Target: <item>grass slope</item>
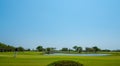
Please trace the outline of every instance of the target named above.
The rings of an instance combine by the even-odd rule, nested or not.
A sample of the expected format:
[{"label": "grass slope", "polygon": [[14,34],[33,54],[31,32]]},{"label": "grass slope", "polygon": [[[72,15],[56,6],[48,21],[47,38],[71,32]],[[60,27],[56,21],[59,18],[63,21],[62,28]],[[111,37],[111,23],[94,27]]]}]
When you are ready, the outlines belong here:
[{"label": "grass slope", "polygon": [[91,56],[93,57],[79,56],[46,56],[41,54],[43,53],[37,52],[20,52],[16,53],[18,54],[16,58],[13,57],[13,54],[15,53],[11,52],[1,52],[0,55],[0,66],[45,66],[49,64],[50,63],[55,62],[53,61],[64,60],[73,60],[81,63],[85,65],[83,66],[120,66],[120,56],[101,56],[95,57]]}]

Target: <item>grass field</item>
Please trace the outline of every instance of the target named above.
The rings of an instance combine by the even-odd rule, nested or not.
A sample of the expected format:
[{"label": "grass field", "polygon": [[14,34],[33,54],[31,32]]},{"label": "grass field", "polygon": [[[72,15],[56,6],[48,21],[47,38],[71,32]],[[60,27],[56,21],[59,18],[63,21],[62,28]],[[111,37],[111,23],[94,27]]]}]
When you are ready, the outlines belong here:
[{"label": "grass field", "polygon": [[0,66],[44,66],[48,65],[48,64],[58,60],[73,60],[81,63],[85,66],[120,66],[120,58],[119,54],[117,57],[117,55],[113,56],[115,55],[109,56],[95,56],[97,57],[90,56],[92,57],[88,56],[87,57],[85,56],[46,56],[41,54],[43,53],[37,52],[19,52],[18,51],[17,56],[16,58],[12,57],[14,56],[14,53],[12,52],[1,52],[0,55]]}]

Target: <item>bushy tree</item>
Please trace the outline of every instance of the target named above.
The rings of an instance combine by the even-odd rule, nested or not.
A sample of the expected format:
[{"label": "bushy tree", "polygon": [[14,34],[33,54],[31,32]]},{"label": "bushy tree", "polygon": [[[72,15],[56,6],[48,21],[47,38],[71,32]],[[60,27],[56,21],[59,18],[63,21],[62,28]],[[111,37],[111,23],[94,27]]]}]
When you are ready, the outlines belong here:
[{"label": "bushy tree", "polygon": [[0,52],[5,52],[14,51],[15,47],[8,45],[5,44],[0,42]]},{"label": "bushy tree", "polygon": [[101,50],[96,46],[95,46],[91,48],[90,47],[86,47],[86,52],[95,52],[95,54],[98,50],[99,51]]},{"label": "bushy tree", "polygon": [[77,50],[80,54],[82,51],[82,47],[77,47]]},{"label": "bushy tree", "polygon": [[76,50],[74,51],[81,53],[82,51],[82,47],[78,46],[75,46],[72,48]]},{"label": "bushy tree", "polygon": [[21,47],[17,47],[17,50],[20,51],[24,51],[25,49],[24,48],[20,46]]},{"label": "bushy tree", "polygon": [[43,51],[44,48],[42,46],[38,46],[36,49],[39,51]]},{"label": "bushy tree", "polygon": [[74,46],[73,48],[76,52],[77,50],[77,46]]},{"label": "bushy tree", "polygon": [[75,61],[67,60],[62,60],[60,61],[56,61],[52,63],[47,65],[48,66],[82,66],[84,65],[80,63]]},{"label": "bushy tree", "polygon": [[46,47],[46,53],[49,54],[50,54],[52,49],[48,47],[47,49]]},{"label": "bushy tree", "polygon": [[85,49],[86,52],[93,52],[93,48],[87,47]]},{"label": "bushy tree", "polygon": [[29,49],[25,50],[27,51],[31,51],[30,47]]},{"label": "bushy tree", "polygon": [[100,51],[100,50],[97,46],[93,46],[95,47],[92,47],[95,53],[98,51]]},{"label": "bushy tree", "polygon": [[70,49],[66,48],[62,48],[61,51],[68,51]]}]

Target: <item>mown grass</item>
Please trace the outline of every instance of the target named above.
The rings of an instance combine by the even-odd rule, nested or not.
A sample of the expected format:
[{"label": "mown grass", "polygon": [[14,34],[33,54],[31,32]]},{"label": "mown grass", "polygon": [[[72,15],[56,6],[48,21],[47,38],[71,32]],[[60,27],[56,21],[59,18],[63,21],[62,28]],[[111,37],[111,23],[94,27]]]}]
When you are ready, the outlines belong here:
[{"label": "mown grass", "polygon": [[[12,52],[3,52],[1,53],[0,54],[0,66],[46,66],[50,63],[55,62],[53,61],[64,60],[73,60],[81,63],[85,66],[119,66],[120,64],[120,58],[119,54],[118,57],[117,55],[107,56],[91,56],[93,57],[87,56],[50,56],[46,55],[48,56],[41,54],[43,53],[37,52],[19,52],[18,51],[17,56],[16,58],[12,57],[14,56],[14,53]],[[118,54],[120,53],[116,53]]]}]

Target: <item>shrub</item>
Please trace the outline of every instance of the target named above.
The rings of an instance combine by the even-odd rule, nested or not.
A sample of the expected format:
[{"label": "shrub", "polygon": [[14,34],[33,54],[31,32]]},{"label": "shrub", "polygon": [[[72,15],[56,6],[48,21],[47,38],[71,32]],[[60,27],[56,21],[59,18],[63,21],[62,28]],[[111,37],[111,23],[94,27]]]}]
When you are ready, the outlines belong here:
[{"label": "shrub", "polygon": [[73,61],[69,60],[64,60],[60,61],[56,61],[48,65],[49,66],[83,66],[83,64],[81,64],[78,62]]}]

